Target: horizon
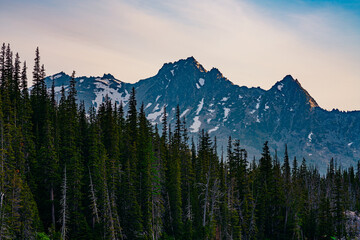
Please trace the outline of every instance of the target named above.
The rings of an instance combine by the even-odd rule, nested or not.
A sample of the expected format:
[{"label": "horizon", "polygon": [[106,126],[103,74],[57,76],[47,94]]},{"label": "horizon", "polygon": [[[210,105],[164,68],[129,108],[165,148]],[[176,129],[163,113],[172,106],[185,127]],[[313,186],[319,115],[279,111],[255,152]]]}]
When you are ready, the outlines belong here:
[{"label": "horizon", "polygon": [[6,33],[3,41],[11,44],[12,48],[19,52],[21,61],[27,61],[31,73],[36,45],[40,50],[41,61],[45,66],[47,75],[75,70],[79,76],[99,76],[104,72],[110,73],[123,82],[133,83],[156,74],[162,64],[193,55],[205,69],[217,68],[231,81],[238,86],[259,87],[266,90],[289,74],[300,81],[302,85],[318,103],[321,107],[328,110],[337,109],[344,111],[360,110],[359,79],[360,43],[360,4],[355,1],[289,1],[277,0],[270,4],[263,0],[249,1],[226,0],[222,2],[201,0],[195,3],[188,1],[171,1],[164,3],[157,0],[145,1],[119,2],[108,0],[99,3],[95,1],[48,1],[37,0],[31,1],[16,0],[7,2],[0,10],[0,31]]}]

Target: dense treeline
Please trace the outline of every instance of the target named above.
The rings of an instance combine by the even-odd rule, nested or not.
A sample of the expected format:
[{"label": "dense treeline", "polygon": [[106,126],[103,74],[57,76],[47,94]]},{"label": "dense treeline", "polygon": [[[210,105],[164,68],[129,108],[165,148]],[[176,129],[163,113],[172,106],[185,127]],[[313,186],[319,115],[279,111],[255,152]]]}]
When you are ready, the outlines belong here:
[{"label": "dense treeline", "polygon": [[202,131],[196,144],[190,140],[185,127],[185,119],[180,119],[180,108],[176,109],[176,126],[168,125],[165,107],[161,127],[151,125],[146,118],[143,105],[138,108],[133,88],[125,114],[122,104],[118,106],[106,99],[96,112],[94,108],[86,112],[83,104],[77,105],[74,72],[71,79],[69,91],[62,89],[60,101],[56,101],[54,87],[48,92],[44,82],[45,73],[37,48],[33,74],[33,86],[29,94],[25,62],[21,65],[19,55],[14,56],[10,48],[3,43],[0,54],[0,141],[0,239],[92,239],[318,239],[328,239],[333,236],[353,239],[359,230],[350,222],[351,211],[360,211],[360,166],[343,170],[331,161],[326,175],[321,176],[316,169],[307,167],[305,159],[298,163],[295,157],[291,165],[287,150],[281,162],[276,154],[272,156],[265,141],[261,159],[249,162],[246,150],[241,148],[240,141],[229,138],[225,159],[217,150],[216,139],[212,140],[206,132]]}]

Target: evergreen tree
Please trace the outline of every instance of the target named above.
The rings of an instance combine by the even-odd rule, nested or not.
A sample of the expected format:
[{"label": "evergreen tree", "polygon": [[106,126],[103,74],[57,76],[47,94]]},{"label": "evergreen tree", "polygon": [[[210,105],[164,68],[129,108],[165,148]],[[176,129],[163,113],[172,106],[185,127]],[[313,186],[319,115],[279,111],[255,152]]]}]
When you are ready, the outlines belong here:
[{"label": "evergreen tree", "polygon": [[[173,137],[170,142],[168,163],[166,171],[166,175],[168,196],[170,208],[170,211],[172,222],[171,221],[173,232],[175,238],[181,238],[183,228],[182,217],[181,179],[180,158],[181,158],[180,153],[181,149],[180,147],[181,141],[180,137],[181,125],[179,115],[177,118],[177,123],[175,127],[175,132]],[[170,127],[169,128],[169,141],[171,137],[172,137]]]},{"label": "evergreen tree", "polygon": [[142,212],[143,228],[145,235],[145,239],[150,239],[153,234],[151,224],[152,220],[151,192],[151,175],[150,177],[151,169],[151,165],[153,161],[154,156],[152,150],[153,150],[151,138],[152,134],[150,125],[145,115],[144,109],[144,105],[142,104],[139,115],[139,140],[138,138],[139,146],[138,156],[139,164],[138,169],[140,176],[140,184],[139,188],[140,192],[140,203]]},{"label": "evergreen tree", "polygon": [[122,184],[122,193],[124,193],[124,202],[127,204],[124,204],[122,212],[123,217],[124,234],[130,239],[134,239],[139,238],[144,236],[142,221],[141,208],[139,201],[138,186],[139,188],[138,167],[138,147],[137,143],[138,135],[138,116],[136,106],[135,90],[133,87],[129,100],[129,108],[127,117],[126,122],[126,138],[127,156],[125,164],[123,168],[124,174]]},{"label": "evergreen tree", "polygon": [[268,238],[272,236],[274,228],[273,221],[273,210],[271,204],[273,204],[273,198],[272,187],[274,186],[273,167],[268,145],[268,142],[265,142],[263,149],[262,157],[260,158],[259,165],[259,171],[257,179],[257,211],[258,213],[257,224],[259,232],[258,233],[258,238],[263,239],[267,237]]},{"label": "evergreen tree", "polygon": [[1,47],[0,54],[0,86],[2,86],[5,76],[5,54],[6,46],[4,42]]}]

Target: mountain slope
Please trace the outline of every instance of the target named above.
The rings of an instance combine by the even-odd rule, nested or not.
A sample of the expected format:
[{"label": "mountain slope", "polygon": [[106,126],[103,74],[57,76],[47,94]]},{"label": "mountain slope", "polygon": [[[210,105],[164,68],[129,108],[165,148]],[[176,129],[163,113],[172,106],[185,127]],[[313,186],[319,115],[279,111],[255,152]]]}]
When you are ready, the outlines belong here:
[{"label": "mountain slope", "polygon": [[[218,69],[214,68],[208,71],[192,57],[172,63],[164,64],[156,75],[133,84],[123,82],[116,79],[110,74],[106,74],[102,77],[77,77],[78,100],[84,101],[87,109],[92,105],[97,108],[106,96],[118,104],[122,102],[126,109],[128,98],[133,86],[136,90],[138,103],[143,103],[148,119],[154,124],[161,122],[164,106],[166,106],[171,124],[174,124],[175,110],[178,103],[181,110],[181,117],[185,117],[189,131],[196,138],[201,128],[209,132],[210,136],[217,136],[219,150],[226,147],[228,135],[240,139],[242,146],[247,149],[249,157],[259,157],[264,141],[268,140],[272,150],[277,149],[281,157],[286,143],[292,156],[297,156],[300,162],[303,156],[307,161],[316,165],[324,172],[328,162],[332,157],[345,167],[360,159],[360,136],[356,133],[360,132],[360,112],[356,111],[352,112],[327,111],[319,107],[316,102],[297,80],[288,75],[267,91],[260,88],[250,88],[237,86],[224,77]],[[46,78],[47,87],[51,87],[53,79],[58,99],[60,95],[61,86],[64,86],[66,91],[70,77],[63,72]]]}]

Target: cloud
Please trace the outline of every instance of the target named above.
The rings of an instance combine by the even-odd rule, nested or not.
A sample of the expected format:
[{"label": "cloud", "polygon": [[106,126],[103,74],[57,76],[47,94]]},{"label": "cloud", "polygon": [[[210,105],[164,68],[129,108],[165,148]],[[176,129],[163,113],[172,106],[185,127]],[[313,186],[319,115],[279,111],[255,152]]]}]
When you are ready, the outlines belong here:
[{"label": "cloud", "polygon": [[360,70],[357,65],[360,61],[359,31],[354,29],[352,20],[345,17],[348,11],[342,10],[335,15],[335,9],[319,7],[315,8],[304,7],[301,11],[295,11],[290,8],[285,11],[275,8],[269,10],[262,5],[247,1],[226,0],[170,1],[149,0],[145,1],[117,1],[113,0],[95,1],[73,1],[65,0],[33,3],[17,1],[0,12],[0,31],[4,37],[3,41],[10,42],[23,58],[31,61],[35,47],[40,46],[41,54],[49,75],[62,70],[69,72],[76,70],[79,75],[100,75],[104,72],[110,72],[123,81],[134,82],[140,79],[154,75],[163,63],[193,56],[206,68],[217,67],[231,80],[239,85],[260,86],[266,89],[287,74],[293,74],[322,106],[329,109],[338,108],[347,110],[360,109],[360,97],[358,93],[360,89]]}]

